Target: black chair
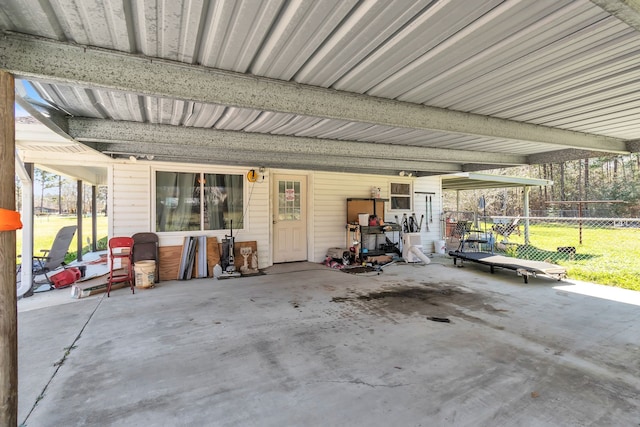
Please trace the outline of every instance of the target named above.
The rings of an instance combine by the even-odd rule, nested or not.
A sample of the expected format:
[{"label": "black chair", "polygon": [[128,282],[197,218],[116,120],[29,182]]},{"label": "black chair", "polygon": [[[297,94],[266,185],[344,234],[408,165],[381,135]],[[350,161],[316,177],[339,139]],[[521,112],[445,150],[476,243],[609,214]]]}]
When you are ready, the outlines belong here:
[{"label": "black chair", "polygon": [[133,260],[134,266],[137,261],[150,260],[155,260],[155,273],[154,282],[159,283],[159,242],[158,237],[155,233],[149,232],[135,233],[132,237],[134,241],[133,252]]},{"label": "black chair", "polygon": [[507,224],[493,224],[492,229],[495,233],[504,237],[503,243],[508,243],[508,237],[512,234],[520,235],[519,222],[521,218],[514,218],[512,222]]}]

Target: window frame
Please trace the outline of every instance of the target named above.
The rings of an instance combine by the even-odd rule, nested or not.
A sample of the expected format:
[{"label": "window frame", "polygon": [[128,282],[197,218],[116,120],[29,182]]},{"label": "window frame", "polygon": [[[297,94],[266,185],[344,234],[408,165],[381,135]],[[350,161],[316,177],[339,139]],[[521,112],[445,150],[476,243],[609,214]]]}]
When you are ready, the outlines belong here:
[{"label": "window frame", "polygon": [[[413,181],[389,181],[389,211],[394,212],[412,211],[413,207]],[[405,198],[409,200],[409,207],[405,209],[406,208],[394,208],[394,198],[398,199],[399,198],[405,199]],[[392,192],[394,185],[398,184],[403,185],[408,185],[408,194],[398,193],[394,193]]]},{"label": "window frame", "polygon": [[152,232],[156,233],[162,236],[184,236],[185,234],[194,235],[202,235],[214,233],[223,234],[230,229],[203,229],[205,221],[204,214],[204,184],[200,184],[200,229],[196,230],[166,231],[157,231],[157,172],[183,173],[189,173],[200,174],[201,179],[208,174],[231,175],[236,175],[241,177],[243,202],[242,206],[243,228],[238,228],[234,226],[233,231],[234,233],[247,230],[247,218],[243,216],[247,210],[248,187],[245,183],[245,172],[226,168],[186,167],[155,167],[151,169],[151,209],[150,216]]}]

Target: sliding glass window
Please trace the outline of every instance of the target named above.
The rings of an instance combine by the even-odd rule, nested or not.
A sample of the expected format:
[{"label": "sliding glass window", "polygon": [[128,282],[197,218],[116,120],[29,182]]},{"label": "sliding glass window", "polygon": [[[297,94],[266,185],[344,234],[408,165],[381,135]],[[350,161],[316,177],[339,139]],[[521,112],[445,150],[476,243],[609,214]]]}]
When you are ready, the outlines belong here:
[{"label": "sliding glass window", "polygon": [[212,230],[238,229],[243,228],[243,212],[244,204],[243,175],[156,171],[156,232]]}]

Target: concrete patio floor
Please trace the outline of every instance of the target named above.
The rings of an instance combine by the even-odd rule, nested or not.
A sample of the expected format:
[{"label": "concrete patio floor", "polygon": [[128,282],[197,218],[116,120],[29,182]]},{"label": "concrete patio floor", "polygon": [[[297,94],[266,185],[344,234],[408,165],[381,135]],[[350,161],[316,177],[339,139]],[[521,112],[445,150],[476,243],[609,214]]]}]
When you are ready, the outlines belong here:
[{"label": "concrete patio floor", "polygon": [[[388,266],[382,274],[351,275],[308,262],[273,266],[266,275],[228,280],[199,279],[165,282],[150,290],[115,290],[108,299],[104,294],[79,300],[67,296],[64,300],[43,294],[19,302],[19,421],[28,426],[124,425],[129,426],[446,426],[566,426],[640,426],[640,293],[595,285],[532,278],[527,285],[510,270],[492,274],[480,266],[454,267],[451,260],[443,257],[426,266],[400,264]],[[447,318],[449,323],[430,321],[428,317]]]}]

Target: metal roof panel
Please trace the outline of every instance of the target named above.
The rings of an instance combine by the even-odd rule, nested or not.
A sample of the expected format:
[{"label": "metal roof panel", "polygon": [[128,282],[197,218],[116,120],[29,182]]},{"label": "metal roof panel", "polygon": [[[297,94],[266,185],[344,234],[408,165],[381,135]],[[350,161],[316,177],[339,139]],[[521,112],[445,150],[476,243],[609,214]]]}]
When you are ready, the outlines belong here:
[{"label": "metal roof panel", "polygon": [[[96,47],[245,74],[248,78],[263,77],[436,107],[525,123],[632,140],[640,139],[640,105],[634,96],[640,91],[640,33],[588,0],[541,0],[534,2],[491,0],[408,1],[222,0],[195,0],[127,2],[92,0],[4,0],[0,6],[0,29]],[[383,121],[367,123],[280,112],[199,103],[186,99],[173,99],[44,81],[31,82],[45,101],[72,116],[252,132],[388,144],[523,154],[533,154],[565,148],[562,144],[550,144],[470,134],[388,126]],[[328,99],[326,109],[335,107]]]}]

